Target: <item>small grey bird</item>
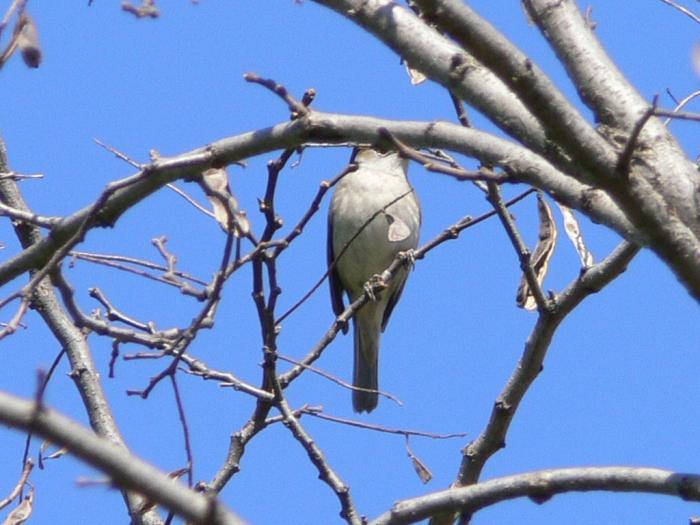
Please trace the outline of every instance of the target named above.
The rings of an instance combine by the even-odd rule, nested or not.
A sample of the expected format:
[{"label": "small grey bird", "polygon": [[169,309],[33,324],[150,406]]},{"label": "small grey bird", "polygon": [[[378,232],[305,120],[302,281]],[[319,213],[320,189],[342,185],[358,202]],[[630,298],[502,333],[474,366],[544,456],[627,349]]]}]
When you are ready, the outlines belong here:
[{"label": "small grey bird", "polygon": [[[364,294],[364,286],[374,275],[381,274],[391,263],[399,252],[417,248],[421,218],[420,206],[415,194],[407,179],[408,162],[395,152],[381,153],[369,148],[356,148],[350,160],[358,165],[358,169],[345,175],[337,185],[329,208],[327,254],[329,268],[335,260],[335,266],[329,276],[332,305],[335,314],[339,315],[344,311],[343,292],[347,294],[352,303]],[[387,287],[358,311],[353,320],[354,334],[354,364],[353,383],[355,387],[377,391],[378,387],[378,358],[380,337],[401,294],[408,276],[408,270],[405,266],[396,274]],[[353,390],[353,407],[356,412],[371,411],[377,406],[378,396],[376,392]]]}]

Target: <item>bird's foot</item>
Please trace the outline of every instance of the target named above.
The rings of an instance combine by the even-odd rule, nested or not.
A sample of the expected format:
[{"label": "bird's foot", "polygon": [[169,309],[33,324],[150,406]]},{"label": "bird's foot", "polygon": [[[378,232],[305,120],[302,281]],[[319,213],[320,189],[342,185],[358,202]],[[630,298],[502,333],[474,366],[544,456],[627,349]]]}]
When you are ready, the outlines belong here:
[{"label": "bird's foot", "polygon": [[416,258],[415,253],[417,252],[413,249],[410,249],[399,253],[399,258],[403,261],[405,261],[405,264],[412,270],[414,269]]},{"label": "bird's foot", "polygon": [[377,274],[372,276],[370,280],[364,284],[363,288],[368,297],[370,301],[374,302],[377,301],[377,295],[374,290],[377,286],[382,288],[386,287],[386,279],[381,275]]}]

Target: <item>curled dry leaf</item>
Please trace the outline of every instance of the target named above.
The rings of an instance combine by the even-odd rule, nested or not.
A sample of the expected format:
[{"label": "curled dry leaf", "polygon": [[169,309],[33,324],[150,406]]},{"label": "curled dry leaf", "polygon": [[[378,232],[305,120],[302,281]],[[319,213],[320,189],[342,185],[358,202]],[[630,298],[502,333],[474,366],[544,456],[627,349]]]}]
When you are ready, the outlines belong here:
[{"label": "curled dry leaf", "polygon": [[47,459],[48,460],[58,459],[65,455],[69,452],[66,447],[60,448],[53,452],[49,454],[46,452],[54,445],[48,440],[44,440],[40,448],[38,462],[39,468],[43,470],[45,468],[44,463]]},{"label": "curled dry leaf", "polygon": [[207,196],[211,204],[217,221],[224,231],[228,231],[231,224],[234,229],[234,234],[238,237],[247,235],[250,230],[250,225],[244,210],[239,210],[238,201],[231,192],[227,173],[225,169],[221,168],[211,168],[203,172],[200,184]]},{"label": "curled dry leaf", "polygon": [[184,468],[179,469],[168,473],[168,477],[175,480],[179,479],[183,476],[188,473],[190,469],[188,467],[184,467]]},{"label": "curled dry leaf", "polygon": [[5,520],[2,525],[19,525],[26,522],[32,514],[33,508],[34,489],[32,487],[29,493],[18,507],[15,508],[8,516]]},{"label": "curled dry leaf", "polygon": [[[536,247],[530,259],[530,264],[536,276],[538,282],[541,286],[548,271],[549,263],[553,254],[557,239],[558,232],[552,214],[550,206],[546,202],[542,193],[538,191],[537,196],[537,203],[540,227],[539,225],[538,241]],[[534,296],[525,277],[523,275],[516,297],[516,305],[527,310],[535,310],[537,306]]]},{"label": "curled dry leaf", "polygon": [[557,204],[562,214],[566,233],[574,246],[579,256],[581,262],[582,268],[586,269],[592,267],[594,260],[592,253],[587,248],[577,219],[573,211],[569,208],[557,202]]},{"label": "curled dry leaf", "polygon": [[63,447],[52,453],[43,457],[43,460],[46,460],[57,459],[63,456],[69,452],[67,448]]},{"label": "curled dry leaf", "polygon": [[406,61],[403,62],[412,85],[418,85],[426,81],[427,77],[423,73],[418,70],[411,67]]},{"label": "curled dry leaf", "polygon": [[16,38],[17,46],[22,56],[23,60],[28,67],[34,68],[38,68],[42,60],[42,55],[37,28],[32,18],[26,12],[22,14],[18,23],[19,31]]},{"label": "curled dry leaf", "polygon": [[407,454],[410,459],[415,470],[419,478],[423,484],[426,484],[433,479],[433,475],[429,469],[413,452],[409,444],[408,436],[406,436],[406,448]]}]

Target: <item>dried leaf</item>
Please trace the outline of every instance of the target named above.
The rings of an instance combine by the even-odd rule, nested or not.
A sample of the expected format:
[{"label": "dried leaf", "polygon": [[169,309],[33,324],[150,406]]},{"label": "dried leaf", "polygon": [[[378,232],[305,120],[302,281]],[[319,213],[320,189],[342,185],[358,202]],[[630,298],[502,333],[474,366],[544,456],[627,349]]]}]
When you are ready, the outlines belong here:
[{"label": "dried leaf", "polygon": [[188,467],[184,467],[184,468],[179,469],[168,473],[168,477],[175,480],[179,479],[183,476],[188,473],[190,469]]},{"label": "dried leaf", "polygon": [[593,256],[586,246],[581,231],[580,226],[576,217],[571,209],[557,202],[557,204],[563,216],[565,229],[567,235],[574,246],[580,258],[581,264],[584,269],[590,268],[594,262]]},{"label": "dried leaf", "polygon": [[13,510],[4,521],[2,525],[19,525],[26,522],[32,514],[33,508],[34,491],[32,488],[29,493],[18,507]]},{"label": "dried leaf", "polygon": [[213,212],[217,221],[225,232],[229,230],[229,216],[231,216],[234,228],[234,234],[238,237],[247,235],[250,230],[250,225],[244,210],[239,209],[238,202],[230,189],[228,177],[226,170],[222,168],[212,168],[203,172],[203,176],[200,184],[205,192],[212,206]]},{"label": "dried leaf", "polygon": [[404,61],[404,65],[405,67],[411,83],[411,85],[418,85],[426,81],[427,77],[423,73],[418,70],[411,67],[408,63]]},{"label": "dried leaf", "polygon": [[428,468],[413,452],[410,447],[409,442],[408,436],[406,436],[406,448],[407,454],[410,459],[415,470],[419,478],[423,484],[427,484],[433,477],[432,472]]},{"label": "dried leaf", "polygon": [[42,457],[44,460],[51,459],[57,459],[68,453],[68,449],[64,447],[60,449],[47,456]]},{"label": "dried leaf", "polygon": [[[538,191],[537,196],[538,213],[540,225],[537,244],[529,262],[537,278],[537,282],[541,285],[545,278],[551,258],[554,252],[557,238],[557,229],[552,214],[551,209],[545,200],[542,193]],[[523,275],[516,297],[516,305],[527,310],[535,310],[537,305],[529,285]]]},{"label": "dried leaf", "polygon": [[37,28],[32,18],[25,12],[19,20],[20,28],[16,43],[24,61],[27,66],[33,68],[38,68],[42,60],[42,55]]},{"label": "dried leaf", "polygon": [[40,453],[43,455],[52,445],[51,441],[47,440],[44,440],[41,445],[40,448]]}]

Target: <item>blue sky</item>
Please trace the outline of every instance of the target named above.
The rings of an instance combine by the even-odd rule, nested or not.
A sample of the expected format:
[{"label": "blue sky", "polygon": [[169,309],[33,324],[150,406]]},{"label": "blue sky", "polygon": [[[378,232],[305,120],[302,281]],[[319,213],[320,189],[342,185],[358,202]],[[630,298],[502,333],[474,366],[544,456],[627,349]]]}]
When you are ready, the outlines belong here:
[{"label": "blue sky", "polygon": [[[310,1],[213,2],[160,1],[161,19],[136,21],[111,0],[62,2],[30,0],[29,7],[40,31],[45,63],[30,71],[16,58],[4,67],[0,89],[1,130],[15,171],[45,174],[44,180],[21,183],[27,202],[42,215],[66,215],[92,202],[108,182],[133,174],[133,169],[93,143],[95,137],[144,162],[151,148],[171,156],[231,135],[287,120],[287,108],[269,92],[242,79],[249,70],[275,79],[299,96],[311,86],[319,93],[313,107],[327,111],[406,119],[454,119],[450,99],[434,84],[411,87],[397,57],[348,21]],[[484,478],[550,467],[622,464],[656,466],[687,472],[700,472],[697,451],[700,355],[698,309],[668,270],[650,253],[641,253],[617,282],[584,302],[560,328],[538,380],[527,395],[509,433],[507,447],[489,461]],[[486,422],[493,402],[515,366],[536,316],[515,308],[514,298],[520,277],[516,257],[501,227],[493,220],[471,229],[418,263],[382,341],[381,386],[405,402],[401,408],[383,399],[376,411],[359,419],[387,426],[477,436]],[[453,481],[467,438],[447,441],[412,439],[412,450],[433,470],[434,481],[423,487],[406,456],[403,439],[306,418],[302,420],[341,477],[351,486],[360,512],[374,518],[397,500],[441,489]],[[621,69],[648,99],[659,92],[663,107],[672,107],[666,88],[681,98],[700,87],[691,63],[691,48],[700,43],[697,24],[659,1],[627,2],[591,0],[597,33]],[[240,473],[222,494],[228,505],[254,524],[340,523],[337,499],[317,477],[304,452],[283,426],[262,433],[249,445]],[[82,249],[159,260],[149,240],[165,234],[181,269],[208,280],[215,271],[225,239],[218,226],[165,189],[125,215],[112,230],[92,231]],[[110,343],[93,337],[91,341],[110,401],[130,447],[143,458],[168,471],[184,466],[184,448],[170,388],[163,383],[147,401],[126,397],[125,390],[143,388],[164,363],[138,361],[118,362],[116,379],[107,379]],[[479,513],[472,523],[685,523],[700,507],[669,498],[612,494],[563,495],[538,507],[528,500],[506,503]],[[212,366],[230,370],[255,385],[260,381],[260,337],[250,293],[250,271],[244,270],[227,284],[215,329],[201,334],[192,351]],[[125,513],[119,494],[104,488],[76,488],[75,479],[100,475],[70,458],[62,458],[32,476],[38,492],[33,524],[125,523]],[[195,452],[195,480],[209,480],[225,457],[229,436],[247,420],[253,408],[252,399],[183,374],[181,381]],[[160,327],[188,323],[199,306],[173,290],[83,262],[66,271],[86,312],[96,307],[86,290],[97,285],[119,307]],[[0,389],[32,397],[38,367],[48,367],[59,348],[33,313],[26,320],[27,327],[1,343]],[[423,242],[463,216],[488,211],[488,204],[477,189],[413,167],[410,176],[423,204]],[[347,162],[348,150],[307,150],[300,165],[283,173],[278,194],[279,212],[288,227],[308,208],[320,181],[335,176]],[[325,204],[306,232],[279,261],[282,312],[297,301],[325,271]],[[502,30],[546,70],[572,99],[575,95],[560,67],[517,1],[480,1],[469,4]],[[334,321],[325,286],[285,322],[279,339],[280,353],[301,358]],[[293,405],[321,404],[329,414],[353,418],[349,391],[308,373],[287,392]],[[247,169],[231,167],[232,185],[258,232],[264,220],[255,210],[265,187],[265,163],[272,154],[251,160]],[[0,495],[9,491],[19,473],[24,436],[3,427],[0,436]],[[48,404],[85,423],[86,419],[64,361],[46,394]],[[545,285],[560,292],[578,273],[577,255],[562,237]],[[339,337],[318,364],[334,375],[350,378],[352,338]],[[584,235],[599,261],[620,239],[583,219]],[[536,240],[535,201],[527,200],[513,210],[528,242]],[[672,127],[691,158],[700,152],[697,125],[673,122]],[[0,231],[6,257],[18,249],[10,228],[5,222]],[[474,124],[489,131],[494,127],[472,113]],[[19,279],[2,289],[6,295],[25,282]],[[510,196],[522,188],[505,188]]]}]

